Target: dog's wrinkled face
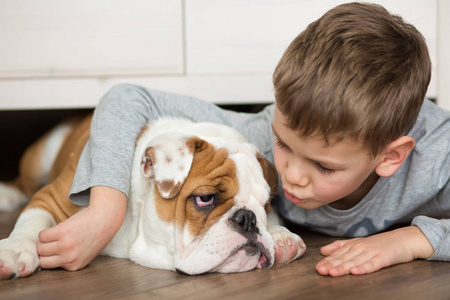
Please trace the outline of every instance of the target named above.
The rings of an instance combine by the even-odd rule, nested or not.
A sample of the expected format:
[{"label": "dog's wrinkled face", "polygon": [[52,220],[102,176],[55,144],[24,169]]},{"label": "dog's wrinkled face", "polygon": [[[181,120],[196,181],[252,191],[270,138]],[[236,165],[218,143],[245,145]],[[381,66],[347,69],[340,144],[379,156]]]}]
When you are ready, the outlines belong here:
[{"label": "dog's wrinkled face", "polygon": [[[172,244],[173,248],[167,246],[166,252],[172,252],[173,268],[185,274],[199,274],[207,272],[240,272],[258,268],[270,268],[274,261],[274,247],[272,239],[266,228],[267,222],[265,207],[270,199],[270,188],[265,177],[266,169],[262,158],[249,143],[232,143],[215,138],[207,139],[177,134],[165,134],[153,139],[145,149],[141,162],[142,175],[148,180],[149,197],[153,198],[153,205],[147,205],[162,222],[160,226],[173,229],[173,240],[167,243],[168,237],[150,237],[158,244]],[[144,218],[140,218],[145,222],[157,222]]]}]

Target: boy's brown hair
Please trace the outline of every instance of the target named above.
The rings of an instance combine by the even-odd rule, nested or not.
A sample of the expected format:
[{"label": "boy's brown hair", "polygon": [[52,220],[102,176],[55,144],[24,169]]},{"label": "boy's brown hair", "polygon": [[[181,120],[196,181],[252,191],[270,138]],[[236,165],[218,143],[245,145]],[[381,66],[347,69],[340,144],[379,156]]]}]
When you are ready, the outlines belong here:
[{"label": "boy's brown hair", "polygon": [[288,47],[277,66],[273,76],[277,106],[289,122],[288,126],[303,136],[322,134],[326,141],[338,141],[348,137],[362,141],[373,156],[380,154],[390,142],[408,133],[414,125],[422,105],[431,76],[431,63],[424,38],[414,26],[404,22],[402,18],[391,14],[380,5],[357,3],[348,3],[336,7],[308,26]]}]

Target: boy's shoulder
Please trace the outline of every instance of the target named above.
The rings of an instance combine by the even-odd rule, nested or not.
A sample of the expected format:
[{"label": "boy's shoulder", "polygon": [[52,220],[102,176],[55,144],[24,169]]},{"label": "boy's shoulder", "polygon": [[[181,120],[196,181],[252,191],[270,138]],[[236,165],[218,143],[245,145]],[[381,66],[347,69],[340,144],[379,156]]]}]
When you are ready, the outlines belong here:
[{"label": "boy's shoulder", "polygon": [[427,99],[425,99],[423,105],[422,104],[421,114],[424,113],[432,111],[437,112],[443,115],[444,116],[450,116],[450,111],[444,109],[439,107],[434,101]]},{"label": "boy's shoulder", "polygon": [[439,107],[433,102],[427,99],[426,99],[423,104],[415,125],[408,135],[412,136],[416,142],[416,146],[424,143],[428,144],[429,143],[436,142],[436,138],[441,139],[441,142],[450,141],[450,112]]},{"label": "boy's shoulder", "polygon": [[404,201],[410,205],[416,205],[416,207],[420,207],[426,203],[430,199],[434,199],[444,189],[450,191],[450,112],[438,107],[438,106],[429,100],[425,100],[414,128],[410,131],[409,135],[413,137],[415,141],[415,146],[401,166],[392,176],[380,178],[370,194],[376,197],[383,194],[383,199],[392,199],[389,201],[400,202]]},{"label": "boy's shoulder", "polygon": [[425,100],[414,128],[410,131],[409,135],[413,137],[415,141],[415,145],[412,151],[402,167],[395,173],[396,180],[402,179],[416,182],[409,187],[415,186],[419,189],[423,189],[426,186],[432,189],[433,186],[437,188],[436,184],[439,185],[443,182],[449,182],[450,178],[450,112],[438,107],[438,106],[429,100]]}]

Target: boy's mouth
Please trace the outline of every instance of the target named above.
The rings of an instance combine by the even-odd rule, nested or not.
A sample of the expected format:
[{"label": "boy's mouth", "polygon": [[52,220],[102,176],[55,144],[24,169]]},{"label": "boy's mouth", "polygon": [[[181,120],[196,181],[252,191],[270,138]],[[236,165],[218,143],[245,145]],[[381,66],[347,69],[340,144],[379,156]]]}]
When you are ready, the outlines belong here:
[{"label": "boy's mouth", "polygon": [[285,197],[289,200],[295,204],[300,204],[303,200],[298,198],[292,194],[285,190],[284,193],[285,191]]}]

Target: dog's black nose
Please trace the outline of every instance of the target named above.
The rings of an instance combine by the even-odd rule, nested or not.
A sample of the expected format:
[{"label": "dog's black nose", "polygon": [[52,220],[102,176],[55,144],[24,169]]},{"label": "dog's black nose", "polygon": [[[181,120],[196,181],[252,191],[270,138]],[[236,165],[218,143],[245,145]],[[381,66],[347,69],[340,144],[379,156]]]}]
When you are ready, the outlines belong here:
[{"label": "dog's black nose", "polygon": [[257,221],[254,212],[246,209],[241,209],[237,211],[236,211],[231,218],[232,219],[230,220],[239,225],[239,226],[244,232],[253,233],[258,233],[259,231],[257,227],[256,226]]}]

